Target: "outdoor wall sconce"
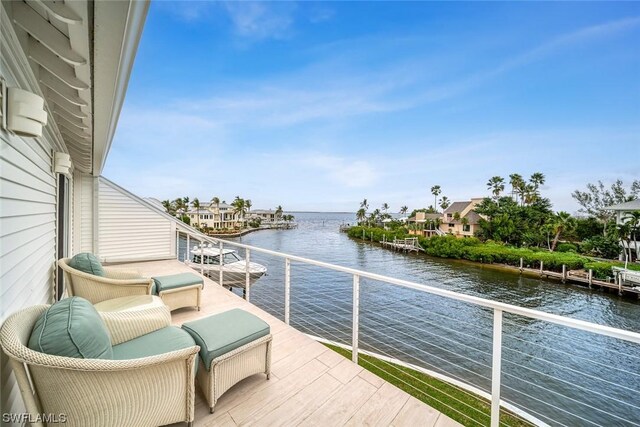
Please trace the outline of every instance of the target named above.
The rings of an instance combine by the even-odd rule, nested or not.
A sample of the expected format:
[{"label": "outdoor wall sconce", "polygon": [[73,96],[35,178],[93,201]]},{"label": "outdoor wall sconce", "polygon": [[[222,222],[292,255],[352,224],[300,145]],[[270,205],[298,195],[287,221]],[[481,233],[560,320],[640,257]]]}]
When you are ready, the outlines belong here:
[{"label": "outdoor wall sconce", "polygon": [[47,123],[47,113],[44,108],[44,99],[36,94],[14,87],[8,88],[2,79],[0,91],[1,110],[0,114],[2,121],[2,127],[19,136],[28,137],[38,137],[42,136],[42,129]]},{"label": "outdoor wall sconce", "polygon": [[54,152],[54,173],[62,174],[68,176],[70,175],[71,164],[71,160],[70,155],[62,152]]}]

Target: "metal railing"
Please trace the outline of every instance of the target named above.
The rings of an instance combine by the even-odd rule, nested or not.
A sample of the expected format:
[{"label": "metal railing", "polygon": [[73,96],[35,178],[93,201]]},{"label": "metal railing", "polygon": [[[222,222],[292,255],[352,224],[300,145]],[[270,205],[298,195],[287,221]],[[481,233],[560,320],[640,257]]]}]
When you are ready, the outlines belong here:
[{"label": "metal railing", "polygon": [[[247,268],[246,277],[246,299],[251,300],[249,266],[252,255],[257,253],[283,260],[284,267],[283,288],[284,299],[276,304],[284,304],[284,322],[292,325],[291,308],[292,262],[346,274],[352,276],[351,299],[351,325],[344,325],[351,328],[350,342],[348,346],[351,350],[353,362],[358,363],[360,354],[372,354],[369,352],[360,350],[363,339],[360,335],[361,329],[361,280],[366,279],[424,294],[428,294],[490,310],[492,318],[492,328],[490,341],[491,352],[474,349],[491,356],[490,369],[490,393],[485,393],[473,387],[465,387],[490,400],[490,426],[495,427],[500,426],[500,413],[501,405],[513,410],[513,406],[501,399],[503,376],[508,375],[503,369],[503,361],[513,365],[515,362],[503,359],[503,351],[523,352],[517,349],[506,347],[503,341],[503,325],[511,326],[512,322],[504,319],[504,314],[514,315],[593,334],[635,344],[640,344],[640,334],[607,326],[469,295],[459,293],[436,287],[307,258],[243,244],[236,242],[179,232],[177,237],[184,233],[187,238],[187,254],[192,240],[202,243],[207,242],[219,245],[221,252],[225,245],[244,250]],[[335,299],[336,310],[343,310],[345,320],[349,310],[344,307],[344,299],[335,298],[329,293],[319,289],[311,292],[305,301],[317,323],[324,325],[326,334],[335,337],[337,343],[342,335],[329,316],[323,314],[317,302],[322,298]],[[636,420],[640,420],[640,411],[630,419],[598,409],[604,417],[611,416],[614,421],[623,421],[622,425],[637,425]],[[481,335],[451,330],[468,337],[469,342],[461,345],[471,348],[470,341],[483,339]],[[420,339],[410,332],[404,331],[405,341],[409,342]],[[370,320],[384,326],[385,320],[379,315]],[[383,351],[376,354],[384,360],[393,360]],[[548,364],[555,363],[549,358],[534,356]],[[573,386],[598,394],[598,390],[591,390],[578,384]],[[543,376],[550,376],[539,370],[524,368]],[[220,268],[219,284],[224,285],[223,272]],[[459,384],[465,383],[449,377],[450,383]],[[535,397],[511,388],[511,390],[534,399]],[[569,366],[561,365],[559,369],[577,370]],[[571,400],[576,400],[552,390],[551,392]],[[589,424],[597,424],[572,413],[579,419],[585,420]],[[378,338],[368,336],[367,340],[369,344]],[[589,359],[580,355],[572,355],[578,359]],[[540,421],[534,415],[527,420]],[[621,387],[628,388],[630,392],[638,392],[635,388]],[[562,412],[562,408],[550,404],[554,408]],[[551,376],[552,380],[568,381]],[[630,404],[634,411],[640,407]],[[640,374],[631,373],[636,376],[640,382]],[[598,377],[598,380],[615,383]],[[592,376],[591,374],[579,372],[583,375]],[[536,387],[545,387],[538,384],[532,384]],[[406,355],[418,359],[415,355]],[[418,355],[420,349],[415,347]],[[577,402],[583,406],[587,403]],[[397,304],[410,305],[403,302]],[[275,311],[279,308],[271,306]],[[538,416],[545,416],[538,412]],[[514,340],[521,339],[516,336]]]}]

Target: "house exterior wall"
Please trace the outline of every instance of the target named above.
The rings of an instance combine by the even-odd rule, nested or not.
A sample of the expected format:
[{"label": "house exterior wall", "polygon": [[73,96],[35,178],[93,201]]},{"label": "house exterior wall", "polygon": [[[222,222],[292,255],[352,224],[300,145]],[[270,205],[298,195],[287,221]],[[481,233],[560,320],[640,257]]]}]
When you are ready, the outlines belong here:
[{"label": "house exterior wall", "polygon": [[200,213],[190,212],[186,212],[189,218],[192,226],[200,225],[216,229],[227,228],[232,228],[240,225],[244,221],[244,217],[234,213],[228,209],[220,209],[219,211],[215,208],[206,211],[202,210]]},{"label": "house exterior wall", "polygon": [[440,225],[440,229],[444,232],[450,234],[461,237],[471,237],[475,235],[475,233],[480,227],[476,224],[468,224],[469,229],[465,232],[463,224],[456,223],[452,224],[445,222]]},{"label": "house exterior wall", "polygon": [[116,262],[142,260],[167,259],[176,257],[176,224],[178,220],[160,211],[150,203],[132,194],[108,180],[100,176],[99,181],[98,206],[98,231],[97,254],[104,262]]},{"label": "house exterior wall", "polygon": [[[22,138],[0,129],[0,324],[12,313],[28,306],[53,302],[54,297],[57,225],[57,176],[53,172],[53,152],[67,149],[48,125],[43,131],[43,136],[38,138]],[[37,81],[11,27],[3,2],[0,8],[0,52],[0,72],[8,87],[16,87],[38,93]],[[24,413],[24,405],[13,374],[8,364],[8,358],[0,351],[0,406],[3,412]]]}]

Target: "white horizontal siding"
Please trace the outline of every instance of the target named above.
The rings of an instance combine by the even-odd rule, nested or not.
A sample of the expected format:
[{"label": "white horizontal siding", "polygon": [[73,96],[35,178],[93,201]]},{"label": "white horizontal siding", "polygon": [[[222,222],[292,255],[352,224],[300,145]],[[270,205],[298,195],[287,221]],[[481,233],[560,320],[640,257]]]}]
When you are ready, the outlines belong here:
[{"label": "white horizontal siding", "polygon": [[154,209],[141,200],[106,180],[101,178],[99,186],[98,209],[98,250],[100,258],[108,262],[131,260],[159,259],[175,257],[175,227],[171,220]]},{"label": "white horizontal siding", "polygon": [[[33,305],[53,302],[54,266],[56,251],[56,183],[55,176],[51,171],[52,161],[51,150],[46,148],[47,142],[19,138],[0,131],[0,324],[14,311]],[[3,353],[0,362],[0,386],[2,390],[0,405],[4,412],[23,412],[24,408],[20,393],[11,370],[8,365],[8,359]]]}]

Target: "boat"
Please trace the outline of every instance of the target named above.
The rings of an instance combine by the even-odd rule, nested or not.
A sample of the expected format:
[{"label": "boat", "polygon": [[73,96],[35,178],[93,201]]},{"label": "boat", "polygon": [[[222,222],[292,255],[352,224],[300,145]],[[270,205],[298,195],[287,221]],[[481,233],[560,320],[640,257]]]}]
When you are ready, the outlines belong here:
[{"label": "boat", "polygon": [[[216,282],[220,280],[220,272],[222,269],[222,282],[224,287],[231,288],[236,287],[245,289],[246,283],[247,261],[238,256],[235,250],[229,249],[222,249],[222,265],[220,262],[220,249],[210,244],[207,246],[202,245],[191,248],[189,258],[185,260],[185,264],[198,271],[202,271],[204,275],[212,279]],[[249,262],[249,270],[250,286],[267,273],[267,269],[264,265],[253,262]]]}]

